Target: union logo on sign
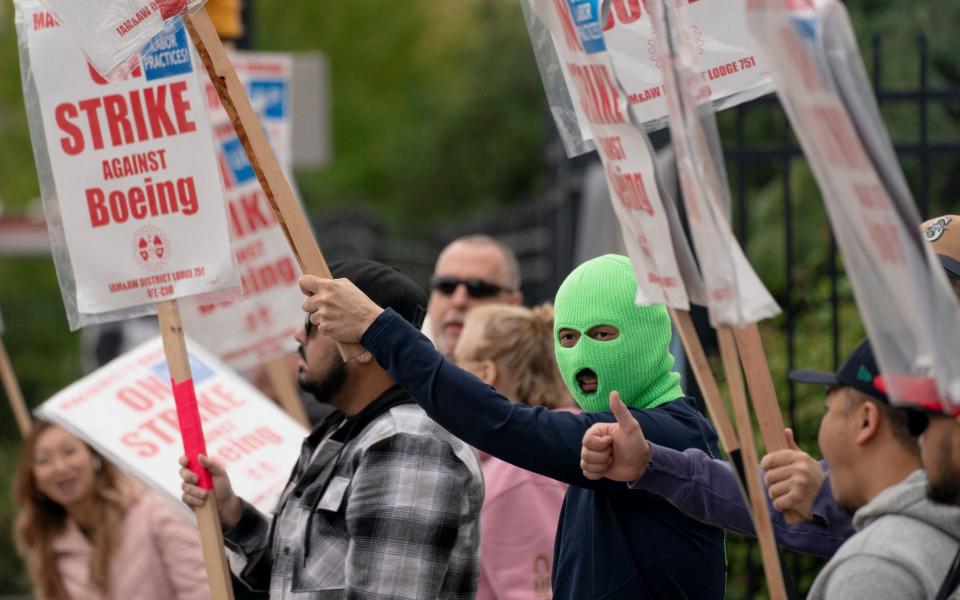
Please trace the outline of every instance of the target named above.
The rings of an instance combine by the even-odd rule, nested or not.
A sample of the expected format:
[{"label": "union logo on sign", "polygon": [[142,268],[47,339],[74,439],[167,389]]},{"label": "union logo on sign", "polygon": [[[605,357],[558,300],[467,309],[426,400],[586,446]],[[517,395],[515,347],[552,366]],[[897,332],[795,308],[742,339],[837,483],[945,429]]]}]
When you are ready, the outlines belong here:
[{"label": "union logo on sign", "polygon": [[139,229],[134,235],[133,244],[134,255],[139,265],[148,271],[155,272],[163,268],[167,262],[170,253],[169,240],[161,229],[152,225],[148,225]]}]

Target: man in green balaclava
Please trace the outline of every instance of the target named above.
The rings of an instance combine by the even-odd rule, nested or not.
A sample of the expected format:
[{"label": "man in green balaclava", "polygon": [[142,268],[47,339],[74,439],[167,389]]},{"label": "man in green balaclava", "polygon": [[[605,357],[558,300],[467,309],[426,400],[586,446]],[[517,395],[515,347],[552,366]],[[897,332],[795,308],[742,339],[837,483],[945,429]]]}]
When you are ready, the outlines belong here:
[{"label": "man in green balaclava", "polygon": [[609,410],[609,396],[612,391],[618,391],[625,405],[638,409],[648,409],[682,397],[678,374],[671,371],[675,360],[669,351],[672,330],[668,312],[663,305],[638,306],[634,303],[637,287],[634,271],[627,256],[605,255],[581,265],[566,278],[556,295],[554,328],[557,342],[555,347],[557,362],[565,383],[579,406],[588,413]]},{"label": "man in green balaclava", "polygon": [[346,280],[330,281],[304,275],[300,287],[311,296],[303,305],[321,332],[343,342],[360,342],[436,423],[469,444],[513,465],[569,484],[558,526],[553,567],[553,598],[557,600],[719,599],[724,597],[725,565],[723,531],[690,518],[662,499],[611,481],[586,479],[579,466],[582,436],[595,423],[616,421],[608,405],[617,391],[649,441],[680,450],[696,448],[716,455],[716,434],[690,398],[684,397],[668,351],[672,328],[664,305],[636,306],[637,283],[628,258],[611,254],[585,262],[567,277],[557,294],[555,308],[556,357],[565,382],[584,412],[555,411],[512,403],[480,379],[446,361],[426,338],[393,311],[380,309]]}]

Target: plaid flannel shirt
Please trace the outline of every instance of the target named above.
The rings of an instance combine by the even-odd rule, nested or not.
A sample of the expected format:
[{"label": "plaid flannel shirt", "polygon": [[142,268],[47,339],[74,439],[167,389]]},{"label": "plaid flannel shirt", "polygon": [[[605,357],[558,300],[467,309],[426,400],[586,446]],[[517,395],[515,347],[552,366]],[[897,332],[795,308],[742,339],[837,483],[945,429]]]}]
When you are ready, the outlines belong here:
[{"label": "plaid flannel shirt", "polygon": [[483,495],[481,470],[474,450],[434,423],[399,387],[394,387],[354,418],[330,418],[305,440],[300,457],[271,520],[245,502],[241,520],[224,534],[232,569],[251,589],[269,591],[271,599],[321,600],[330,598],[397,599],[475,598],[479,569],[479,516]]}]

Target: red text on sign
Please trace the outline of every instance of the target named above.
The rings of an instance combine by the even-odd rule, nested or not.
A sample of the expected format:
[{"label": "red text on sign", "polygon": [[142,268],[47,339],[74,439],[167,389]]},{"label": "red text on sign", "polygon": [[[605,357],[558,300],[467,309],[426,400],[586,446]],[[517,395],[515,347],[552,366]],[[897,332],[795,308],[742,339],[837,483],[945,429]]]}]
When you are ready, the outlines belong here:
[{"label": "red text on sign", "polygon": [[102,150],[107,143],[113,147],[183,134],[196,131],[196,125],[190,116],[191,104],[184,96],[187,91],[187,82],[182,81],[141,90],[133,90],[125,94],[114,94],[82,100],[78,102],[65,102],[57,105],[54,111],[57,125],[64,135],[60,140],[61,147],[66,154],[73,156],[80,154],[87,149]]},{"label": "red text on sign", "polygon": [[583,65],[569,64],[569,71],[580,94],[581,104],[588,121],[594,124],[617,124],[626,122],[620,108],[619,93],[610,74],[604,65]]},{"label": "red text on sign", "polygon": [[85,191],[91,226],[95,228],[114,223],[123,223],[130,219],[139,220],[180,212],[185,215],[192,215],[198,212],[199,204],[194,180],[192,176],[171,181],[163,181],[155,183],[149,177],[145,179],[142,187],[136,186],[130,188],[126,191],[118,190],[107,192],[101,188],[90,188]]}]

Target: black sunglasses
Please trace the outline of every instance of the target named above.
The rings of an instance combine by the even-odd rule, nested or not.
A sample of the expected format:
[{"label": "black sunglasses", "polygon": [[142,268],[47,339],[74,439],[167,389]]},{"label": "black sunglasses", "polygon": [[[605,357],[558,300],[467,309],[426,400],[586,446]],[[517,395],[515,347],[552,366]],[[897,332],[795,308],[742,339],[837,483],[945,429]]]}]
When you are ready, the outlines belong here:
[{"label": "black sunglasses", "polygon": [[502,292],[509,292],[514,290],[479,279],[459,279],[455,277],[444,276],[438,277],[436,276],[431,278],[431,288],[440,293],[447,296],[453,295],[461,284],[465,285],[469,296],[474,299],[489,298],[497,295]]}]

